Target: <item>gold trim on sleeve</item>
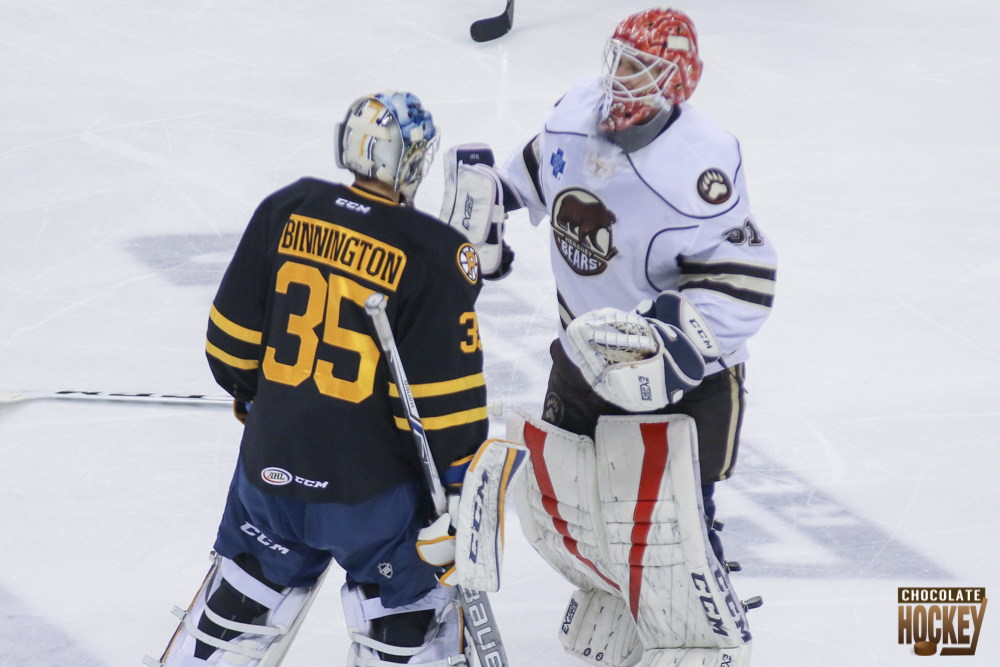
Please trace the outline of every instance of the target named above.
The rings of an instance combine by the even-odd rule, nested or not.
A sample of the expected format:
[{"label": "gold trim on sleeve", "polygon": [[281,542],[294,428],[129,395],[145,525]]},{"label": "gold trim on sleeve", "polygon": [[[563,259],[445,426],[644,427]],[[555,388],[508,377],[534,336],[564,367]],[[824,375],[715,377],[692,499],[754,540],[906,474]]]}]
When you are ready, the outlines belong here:
[{"label": "gold trim on sleeve", "polygon": [[[481,372],[476,374],[452,380],[432,383],[418,384],[411,384],[410,389],[414,398],[423,398],[446,395],[459,392],[478,387],[485,386],[485,375]],[[399,398],[399,394],[395,383],[389,383],[389,395],[394,398]]]},{"label": "gold trim on sleeve", "polygon": [[229,354],[223,351],[209,341],[206,341],[206,352],[210,355],[216,358],[230,366],[244,370],[253,370],[259,368],[259,361],[255,359],[252,360],[239,358]]},{"label": "gold trim on sleeve", "polygon": [[[440,430],[456,426],[477,422],[489,418],[486,406],[436,417],[422,417],[420,420],[425,431]],[[410,431],[409,424],[405,418],[394,417],[396,425],[400,430]]]},{"label": "gold trim on sleeve", "polygon": [[242,341],[258,345],[262,343],[262,333],[241,326],[233,322],[221,314],[213,304],[210,313],[210,319],[217,327],[230,336]]}]

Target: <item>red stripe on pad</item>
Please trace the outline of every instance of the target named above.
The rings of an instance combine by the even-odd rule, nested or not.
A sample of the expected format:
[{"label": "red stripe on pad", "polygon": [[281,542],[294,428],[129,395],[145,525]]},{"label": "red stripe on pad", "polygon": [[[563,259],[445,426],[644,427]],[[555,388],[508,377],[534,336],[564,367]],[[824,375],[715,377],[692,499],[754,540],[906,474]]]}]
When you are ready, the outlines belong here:
[{"label": "red stripe on pad", "polygon": [[667,434],[669,423],[639,423],[644,451],[636,505],[633,516],[634,525],[631,536],[632,545],[629,554],[630,577],[629,584],[629,598],[630,608],[633,618],[638,620],[638,608],[642,584],[643,568],[642,564],[654,509],[659,498],[659,492],[666,466],[669,449]]},{"label": "red stripe on pad", "polygon": [[535,477],[542,495],[542,506],[553,520],[555,528],[563,537],[563,541],[567,550],[605,581],[616,589],[621,590],[618,585],[599,571],[593,562],[581,555],[578,548],[576,540],[570,536],[567,522],[563,520],[558,509],[555,491],[547,467],[544,456],[544,451],[547,433],[526,421],[524,425],[524,440],[530,454]]}]

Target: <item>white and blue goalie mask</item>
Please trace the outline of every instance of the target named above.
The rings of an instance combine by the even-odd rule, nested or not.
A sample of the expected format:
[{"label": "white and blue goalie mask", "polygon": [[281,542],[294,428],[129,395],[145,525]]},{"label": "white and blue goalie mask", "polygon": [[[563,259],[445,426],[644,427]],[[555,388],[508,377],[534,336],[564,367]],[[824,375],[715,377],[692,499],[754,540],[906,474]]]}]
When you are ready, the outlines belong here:
[{"label": "white and blue goalie mask", "polygon": [[357,99],[351,106],[343,122],[337,126],[337,165],[364,177],[381,181],[403,195],[407,202],[412,203],[417,187],[428,172],[439,141],[439,136],[430,113],[423,108],[419,99],[411,93],[391,90]]}]

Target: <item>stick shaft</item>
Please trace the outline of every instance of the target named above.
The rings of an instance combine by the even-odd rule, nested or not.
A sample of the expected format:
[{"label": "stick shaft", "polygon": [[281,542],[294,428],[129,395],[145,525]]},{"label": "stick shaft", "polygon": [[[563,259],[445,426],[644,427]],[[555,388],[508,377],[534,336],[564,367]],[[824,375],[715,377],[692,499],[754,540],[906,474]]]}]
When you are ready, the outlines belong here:
[{"label": "stick shaft", "polygon": [[190,405],[232,408],[233,398],[229,396],[215,396],[203,395],[163,394],[143,392],[112,392],[72,390],[61,390],[59,391],[34,391],[0,392],[0,405],[35,400],[68,400],[110,402],[155,404]]},{"label": "stick shaft", "polygon": [[388,364],[402,402],[405,415],[415,441],[437,516],[443,514],[447,508],[446,495],[437,470],[430,447],[428,442],[406,377],[385,310],[386,297],[380,293],[376,292],[366,300],[365,306],[367,314],[372,321],[382,348],[386,355]]}]

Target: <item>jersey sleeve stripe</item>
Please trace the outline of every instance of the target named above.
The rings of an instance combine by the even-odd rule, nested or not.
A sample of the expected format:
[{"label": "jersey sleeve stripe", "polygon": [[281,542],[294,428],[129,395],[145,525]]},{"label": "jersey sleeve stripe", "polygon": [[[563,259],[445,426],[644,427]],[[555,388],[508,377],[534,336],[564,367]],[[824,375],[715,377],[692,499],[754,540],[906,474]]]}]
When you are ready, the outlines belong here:
[{"label": "jersey sleeve stripe", "polygon": [[724,284],[739,290],[744,290],[773,296],[775,292],[775,282],[736,274],[711,275],[707,274],[696,274],[694,275],[682,275],[679,281],[681,289],[693,284],[713,283]]},{"label": "jersey sleeve stripe", "polygon": [[560,323],[563,329],[567,329],[569,325],[575,317],[569,308],[562,294],[557,290],[556,294],[560,319]]},{"label": "jersey sleeve stripe", "polygon": [[771,308],[773,304],[773,295],[750,290],[740,289],[724,282],[711,280],[696,282],[686,282],[682,280],[679,288],[681,292],[697,289],[707,290],[725,295],[734,299],[755,305]]},{"label": "jersey sleeve stripe", "polygon": [[745,262],[733,261],[697,262],[681,258],[678,265],[682,274],[687,275],[693,274],[697,275],[704,274],[714,275],[735,274],[772,281],[776,281],[776,269],[772,266]]},{"label": "jersey sleeve stripe", "polygon": [[[436,417],[421,417],[420,421],[425,431],[441,430],[456,426],[468,424],[484,420],[488,418],[487,407],[481,407]],[[410,427],[406,419],[394,416],[395,423],[399,429],[409,431]]]},{"label": "jersey sleeve stripe", "polygon": [[210,313],[210,320],[221,330],[232,337],[242,341],[258,345],[262,343],[262,333],[241,326],[224,317],[213,304]]},{"label": "jersey sleeve stripe", "polygon": [[540,167],[538,153],[538,149],[540,138],[537,134],[532,140],[526,143],[522,150],[522,164],[528,177],[534,191],[533,193],[535,197],[543,206],[547,206],[541,185],[540,176]]},{"label": "jersey sleeve stripe", "polygon": [[[464,391],[478,387],[485,386],[485,378],[483,372],[453,380],[431,383],[409,385],[413,398],[423,398],[446,395]],[[394,398],[399,398],[399,393],[395,383],[389,383],[389,395]]]},{"label": "jersey sleeve stripe", "polygon": [[206,352],[213,357],[232,367],[244,370],[253,370],[259,368],[259,361],[255,359],[244,359],[230,355],[211,343],[210,341],[206,341]]}]

